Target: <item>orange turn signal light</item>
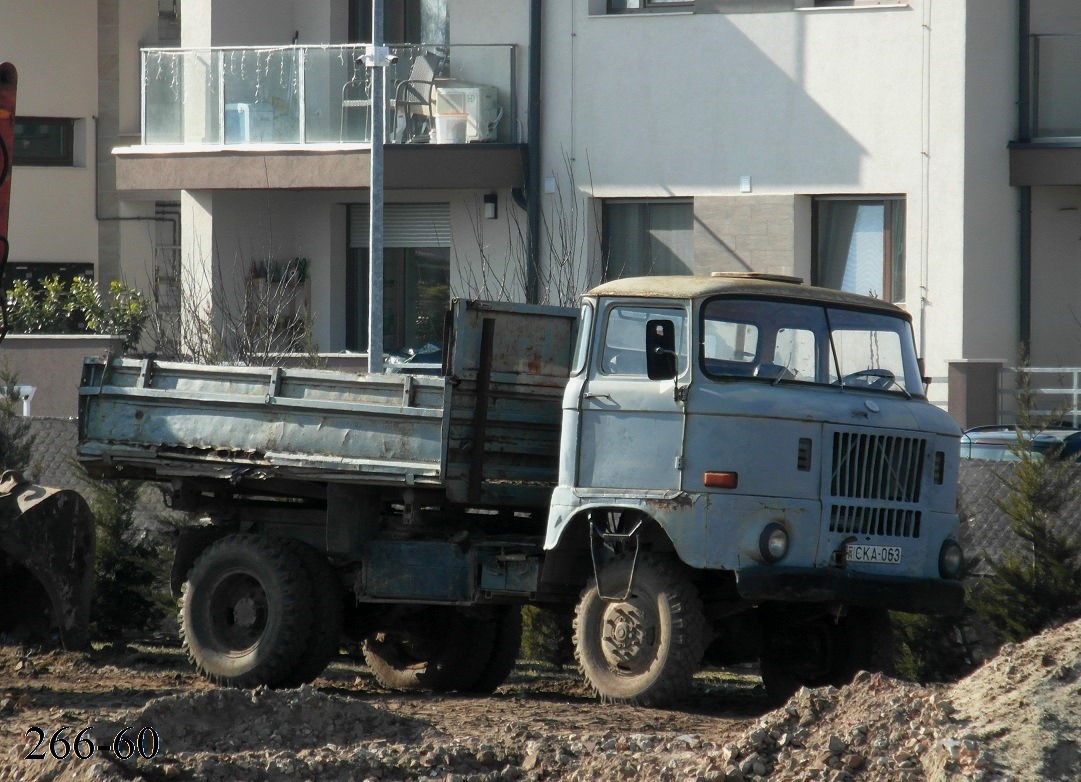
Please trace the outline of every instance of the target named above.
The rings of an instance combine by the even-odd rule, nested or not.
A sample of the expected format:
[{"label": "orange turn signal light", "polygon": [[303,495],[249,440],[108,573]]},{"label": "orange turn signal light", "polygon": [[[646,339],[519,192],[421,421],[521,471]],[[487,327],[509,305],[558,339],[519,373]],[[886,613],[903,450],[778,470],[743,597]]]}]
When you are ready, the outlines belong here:
[{"label": "orange turn signal light", "polygon": [[705,472],[703,479],[704,485],[708,487],[728,489],[735,489],[738,484],[738,473],[732,472]]}]

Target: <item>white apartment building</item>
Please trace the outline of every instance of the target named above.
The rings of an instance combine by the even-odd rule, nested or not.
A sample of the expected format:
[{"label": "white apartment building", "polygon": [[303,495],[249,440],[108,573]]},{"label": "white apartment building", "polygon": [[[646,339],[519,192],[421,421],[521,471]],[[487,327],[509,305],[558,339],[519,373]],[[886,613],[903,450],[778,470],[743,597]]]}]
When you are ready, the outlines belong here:
[{"label": "white apartment building", "polygon": [[[748,271],[794,274],[814,283],[887,297],[911,312],[935,401],[949,405],[963,423],[986,423],[997,414],[997,365],[1015,365],[1023,342],[1034,366],[1081,367],[1081,265],[1077,256],[1081,232],[1081,10],[1066,0],[389,0],[385,35],[399,61],[387,71],[385,348],[391,351],[439,340],[433,315],[452,294],[559,300],[607,277],[644,273]],[[93,263],[100,281],[120,276],[165,295],[212,289],[220,308],[241,297],[249,279],[288,278],[299,285],[320,351],[366,350],[371,76],[354,62],[371,36],[371,0],[158,0],[80,2],[80,24],[42,4],[4,0],[6,15],[41,31],[39,39],[6,29],[4,57],[21,66],[20,114],[74,119],[74,163],[63,170],[16,170],[12,257],[25,261]],[[41,225],[62,177],[71,206]],[[97,45],[84,31],[97,24]]]}]

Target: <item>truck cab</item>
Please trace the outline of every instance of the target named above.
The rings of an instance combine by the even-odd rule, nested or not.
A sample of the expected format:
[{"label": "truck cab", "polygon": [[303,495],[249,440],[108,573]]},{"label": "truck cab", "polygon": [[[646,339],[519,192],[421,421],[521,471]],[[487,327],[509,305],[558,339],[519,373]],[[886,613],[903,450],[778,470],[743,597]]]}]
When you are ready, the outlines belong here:
[{"label": "truck cab", "polygon": [[[587,538],[601,612],[636,590],[634,580],[656,564],[679,575],[703,603],[703,614],[750,619],[757,648],[749,650],[716,638],[736,631],[702,619],[702,645],[762,659],[764,672],[772,664],[777,693],[833,678],[851,665],[857,632],[852,615],[873,634],[887,634],[885,610],[952,612],[962,601],[956,491],[960,429],[947,413],[928,403],[907,312],[877,299],[799,284],[797,280],[756,275],[722,275],[710,277],[652,277],[613,281],[590,291],[583,299],[579,340],[564,398],[560,473],[550,509],[546,550],[579,549]],[[789,653],[815,626],[823,637],[817,660]],[[595,645],[600,658],[620,677],[628,674],[611,639]],[[646,637],[652,628],[628,627],[621,633]]]}]

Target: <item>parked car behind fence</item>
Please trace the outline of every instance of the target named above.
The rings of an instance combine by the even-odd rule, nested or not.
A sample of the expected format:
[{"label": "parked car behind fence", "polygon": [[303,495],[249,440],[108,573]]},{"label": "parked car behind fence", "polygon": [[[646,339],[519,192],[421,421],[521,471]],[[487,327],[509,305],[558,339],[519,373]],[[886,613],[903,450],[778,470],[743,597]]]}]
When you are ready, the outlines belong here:
[{"label": "parked car behind fence", "polygon": [[[1023,451],[1022,439],[1024,435],[1012,426],[997,425],[978,427],[967,430],[961,438],[961,458],[997,461],[1019,461]],[[1038,455],[1077,461],[1081,460],[1081,429],[1066,427],[1050,427],[1036,432],[1031,439],[1031,451]]]}]

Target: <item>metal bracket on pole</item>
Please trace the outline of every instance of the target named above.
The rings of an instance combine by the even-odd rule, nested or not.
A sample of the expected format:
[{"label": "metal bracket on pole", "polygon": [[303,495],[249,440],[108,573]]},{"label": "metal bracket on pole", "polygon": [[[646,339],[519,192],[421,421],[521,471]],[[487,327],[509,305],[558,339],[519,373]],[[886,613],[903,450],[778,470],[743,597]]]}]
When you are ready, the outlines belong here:
[{"label": "metal bracket on pole", "polygon": [[361,58],[364,65],[369,68],[384,68],[396,63],[398,59],[396,55],[391,54],[390,47],[383,45],[377,45],[373,44],[366,47],[365,53]]}]

